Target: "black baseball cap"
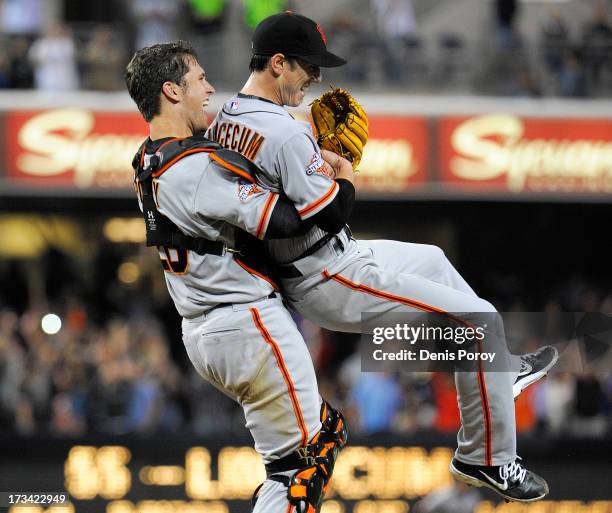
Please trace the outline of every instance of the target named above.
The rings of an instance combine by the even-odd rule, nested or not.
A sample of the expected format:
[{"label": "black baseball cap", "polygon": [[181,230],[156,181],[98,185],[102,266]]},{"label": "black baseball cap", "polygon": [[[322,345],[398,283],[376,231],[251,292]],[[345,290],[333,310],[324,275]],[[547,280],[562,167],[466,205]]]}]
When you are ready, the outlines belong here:
[{"label": "black baseball cap", "polygon": [[281,53],[288,57],[297,57],[311,64],[321,67],[336,67],[346,64],[346,60],[326,50],[326,37],[318,24],[305,16],[286,11],[271,16],[263,20],[255,29],[252,40],[252,54],[257,55],[271,56],[277,53]]}]

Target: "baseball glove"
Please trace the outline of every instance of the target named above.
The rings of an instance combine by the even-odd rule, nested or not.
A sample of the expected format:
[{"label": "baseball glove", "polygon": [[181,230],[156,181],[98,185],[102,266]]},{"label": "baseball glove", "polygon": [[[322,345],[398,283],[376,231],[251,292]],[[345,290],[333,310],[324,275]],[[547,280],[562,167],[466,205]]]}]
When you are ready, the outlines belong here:
[{"label": "baseball glove", "polygon": [[368,138],[368,118],[362,107],[351,95],[347,90],[336,87],[311,103],[311,113],[315,127],[318,143],[320,147],[334,152],[346,158],[351,162],[354,169],[356,169],[362,157],[363,148]]}]

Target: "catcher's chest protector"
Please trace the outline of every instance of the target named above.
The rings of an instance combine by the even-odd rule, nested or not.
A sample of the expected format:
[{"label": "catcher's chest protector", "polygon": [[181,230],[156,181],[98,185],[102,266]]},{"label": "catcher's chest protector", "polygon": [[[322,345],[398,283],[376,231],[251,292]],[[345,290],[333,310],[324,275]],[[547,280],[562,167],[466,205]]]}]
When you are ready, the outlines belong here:
[{"label": "catcher's chest protector", "polygon": [[160,145],[154,155],[146,154],[146,141],[142,144],[133,160],[132,165],[135,171],[134,185],[142,203],[142,210],[146,228],[146,246],[162,246],[195,251],[199,254],[208,254],[222,255],[225,251],[225,246],[222,242],[199,238],[185,236],[172,221],[160,213],[156,205],[154,191],[155,185],[153,178],[159,177],[174,164],[186,156],[201,152],[212,153],[221,146],[200,136],[195,136],[184,139],[171,139]]},{"label": "catcher's chest protector", "polygon": [[159,212],[154,193],[157,185],[154,179],[159,177],[181,159],[196,153],[205,153],[221,167],[244,180],[254,183],[257,167],[251,161],[234,151],[226,149],[202,136],[194,136],[184,139],[171,139],[161,144],[153,155],[146,153],[146,140],[133,159],[132,165],[135,170],[135,182],[136,191],[142,202],[142,208],[146,229],[146,246],[160,246],[193,251],[201,255],[207,254],[222,256],[228,252],[250,268],[267,277],[272,277],[274,273],[267,259],[262,256],[263,248],[261,242],[244,230],[235,227],[235,248],[229,248],[224,242],[184,235],[171,220]]}]

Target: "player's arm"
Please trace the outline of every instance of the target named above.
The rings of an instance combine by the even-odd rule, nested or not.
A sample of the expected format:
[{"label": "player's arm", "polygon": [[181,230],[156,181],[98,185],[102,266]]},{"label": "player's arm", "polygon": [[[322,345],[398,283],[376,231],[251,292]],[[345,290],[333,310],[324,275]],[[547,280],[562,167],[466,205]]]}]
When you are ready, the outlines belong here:
[{"label": "player's arm", "polygon": [[309,220],[322,229],[330,233],[338,233],[350,219],[355,200],[354,175],[354,170],[351,163],[346,159],[328,150],[321,150],[322,156],[327,164],[331,167],[335,181],[339,184],[339,192],[332,202],[319,212],[313,216]]},{"label": "player's arm", "polygon": [[240,228],[260,239],[273,238],[289,238],[304,234],[312,225],[307,221],[302,220],[295,208],[294,204],[285,196],[263,188],[247,175],[242,175],[226,168],[216,162],[211,161],[205,170],[195,195],[196,211],[205,217],[224,221]]},{"label": "player's arm", "polygon": [[[300,216],[304,220],[308,220],[322,229],[331,233],[338,233],[349,220],[355,200],[355,191],[352,181],[352,174],[341,161],[337,161],[335,169],[325,161],[315,141],[304,133],[300,133],[287,141],[282,147],[277,156],[276,162],[277,170],[281,177],[283,189],[289,199],[293,201]],[[332,153],[325,157],[331,160]]]},{"label": "player's arm", "polygon": [[306,234],[313,225],[312,219],[303,220],[298,213],[293,202],[284,194],[280,194],[272,212],[264,238],[269,239],[284,239]]}]

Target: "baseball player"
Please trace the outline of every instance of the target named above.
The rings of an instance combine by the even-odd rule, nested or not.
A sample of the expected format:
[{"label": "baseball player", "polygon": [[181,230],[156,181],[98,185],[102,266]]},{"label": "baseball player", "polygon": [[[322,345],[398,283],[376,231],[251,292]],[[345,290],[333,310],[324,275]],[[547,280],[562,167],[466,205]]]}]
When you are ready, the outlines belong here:
[{"label": "baseball player", "polygon": [[[295,120],[283,106],[300,106],[309,86],[321,80],[320,67],[340,66],[347,61],[327,51],[325,34],[317,23],[301,15],[285,12],[264,19],[254,33],[249,78],[240,93],[226,102],[207,132],[210,138],[227,148],[237,150],[253,161],[261,171],[257,182],[263,187],[285,195],[293,201],[302,220],[318,220],[307,234],[285,240],[269,240],[267,246],[282,279],[282,289],[292,308],[311,321],[332,330],[360,332],[362,312],[382,315],[393,312],[432,312],[450,316],[452,312],[469,312],[461,315],[462,322],[473,322],[480,312],[496,313],[495,307],[476,294],[437,247],[383,240],[365,241],[353,239],[348,227],[319,221],[346,198],[355,196],[352,181],[334,180],[320,153],[309,124]],[[487,347],[506,357],[513,372],[487,372],[481,367],[471,372],[457,372],[455,376],[462,426],[458,434],[458,447],[449,470],[457,478],[475,486],[487,486],[508,500],[528,502],[542,499],[549,491],[544,479],[524,467],[516,453],[516,436],[513,400],[522,389],[544,376],[556,361],[558,352],[551,346],[521,357],[508,355],[501,318],[495,316],[495,325],[490,327],[486,339]],[[332,167],[350,173],[352,166],[347,160],[338,156]],[[258,144],[248,147],[246,141],[254,139]]]},{"label": "baseball player", "polygon": [[193,50],[186,42],[153,45],[136,52],[126,70],[126,87],[150,127],[150,137],[144,142],[134,160],[136,190],[147,229],[147,245],[157,245],[169,292],[182,318],[183,340],[191,362],[204,378],[241,405],[257,451],[262,455],[268,476],[259,491],[254,512],[286,513],[294,506],[301,511],[314,511],[327,488],[337,453],[347,440],[342,415],[320,398],[310,355],[296,326],[254,251],[256,240],[271,237],[289,237],[303,231],[302,223],[292,203],[256,185],[252,176],[253,165],[239,154],[226,150],[197,134],[207,127],[205,110],[214,89],[208,82]]}]

